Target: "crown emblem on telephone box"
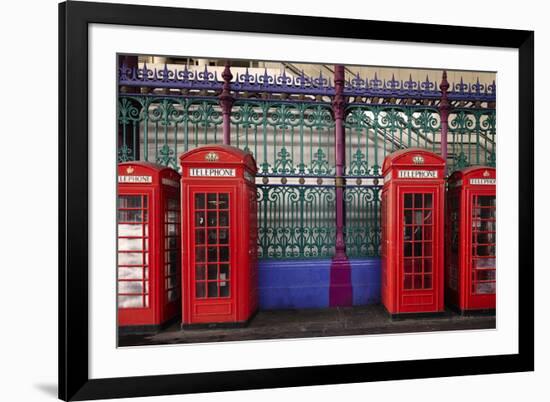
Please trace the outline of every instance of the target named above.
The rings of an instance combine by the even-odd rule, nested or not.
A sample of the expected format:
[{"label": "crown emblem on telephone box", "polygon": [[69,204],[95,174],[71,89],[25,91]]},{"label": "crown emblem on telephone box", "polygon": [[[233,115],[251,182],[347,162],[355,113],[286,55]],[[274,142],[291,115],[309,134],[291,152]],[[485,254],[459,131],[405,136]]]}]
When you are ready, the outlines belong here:
[{"label": "crown emblem on telephone box", "polygon": [[424,158],[422,156],[418,155],[417,155],[413,157],[413,163],[418,164],[423,164],[424,162]]},{"label": "crown emblem on telephone box", "polygon": [[209,152],[209,153],[205,155],[205,160],[212,162],[217,161],[219,159],[219,155],[217,153],[213,152]]},{"label": "crown emblem on telephone box", "polygon": [[126,170],[126,171],[128,174],[132,174],[134,172],[134,168],[131,166],[129,166]]}]

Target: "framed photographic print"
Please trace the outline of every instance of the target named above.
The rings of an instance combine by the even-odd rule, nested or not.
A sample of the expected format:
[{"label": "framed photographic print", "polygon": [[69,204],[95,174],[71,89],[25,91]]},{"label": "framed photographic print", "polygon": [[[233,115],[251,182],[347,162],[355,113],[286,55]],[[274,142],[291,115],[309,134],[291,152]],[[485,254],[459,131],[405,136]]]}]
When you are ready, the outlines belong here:
[{"label": "framed photographic print", "polygon": [[525,371],[534,370],[533,259],[533,32],[525,31],[82,2],[60,3],[60,223],[59,398],[78,400]]}]

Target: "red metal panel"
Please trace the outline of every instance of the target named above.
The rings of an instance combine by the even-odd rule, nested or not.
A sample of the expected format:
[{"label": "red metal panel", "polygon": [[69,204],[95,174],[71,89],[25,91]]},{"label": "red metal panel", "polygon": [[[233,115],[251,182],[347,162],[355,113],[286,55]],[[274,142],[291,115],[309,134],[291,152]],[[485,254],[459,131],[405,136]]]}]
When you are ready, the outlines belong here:
[{"label": "red metal panel", "polygon": [[184,295],[182,302],[182,323],[187,324],[234,322],[246,322],[257,309],[256,236],[256,211],[255,162],[250,154],[234,147],[223,145],[221,146],[207,146],[195,149],[182,155],[180,161],[182,168],[182,193],[181,208],[183,212],[182,227],[182,287]]},{"label": "red metal panel", "polygon": [[440,156],[422,149],[414,148],[395,152],[386,158],[383,165],[384,185],[382,199],[382,302],[390,314],[439,312],[443,310],[444,274],[443,270],[444,236],[444,161]]}]

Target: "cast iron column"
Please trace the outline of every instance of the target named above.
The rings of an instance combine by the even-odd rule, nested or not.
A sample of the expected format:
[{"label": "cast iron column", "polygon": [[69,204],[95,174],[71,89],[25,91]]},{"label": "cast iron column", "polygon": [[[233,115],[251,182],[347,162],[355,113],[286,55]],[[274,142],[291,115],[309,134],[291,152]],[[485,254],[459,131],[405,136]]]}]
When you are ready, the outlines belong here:
[{"label": "cast iron column", "polygon": [[449,84],[447,80],[447,75],[446,71],[443,71],[442,80],[440,85],[441,93],[441,99],[439,107],[441,124],[441,155],[445,162],[445,173],[447,173],[447,146],[448,124],[448,119],[450,107],[448,100],[448,96],[447,92],[449,88]]},{"label": "cast iron column", "polygon": [[224,81],[222,91],[219,96],[219,101],[222,109],[223,119],[223,144],[230,145],[231,141],[230,124],[231,109],[234,101],[230,91],[230,83],[233,76],[230,69],[230,63],[228,59],[225,63],[225,67],[223,72],[222,77]]},{"label": "cast iron column", "polygon": [[351,280],[351,268],[346,254],[346,250],[344,234],[344,221],[345,217],[344,202],[344,194],[345,180],[344,176],[345,154],[345,138],[344,125],[345,101],[343,93],[344,85],[344,66],[336,64],[334,73],[335,93],[332,104],[332,109],[335,122],[335,146],[336,168],[335,182],[336,210],[336,230],[335,253],[331,265],[331,269],[330,298],[329,302],[331,307],[342,306],[351,306],[353,299]]}]

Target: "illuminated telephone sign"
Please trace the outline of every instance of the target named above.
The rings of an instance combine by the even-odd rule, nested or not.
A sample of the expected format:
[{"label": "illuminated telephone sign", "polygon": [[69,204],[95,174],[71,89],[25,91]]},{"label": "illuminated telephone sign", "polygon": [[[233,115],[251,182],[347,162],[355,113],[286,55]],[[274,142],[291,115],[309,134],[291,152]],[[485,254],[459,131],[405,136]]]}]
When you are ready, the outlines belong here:
[{"label": "illuminated telephone sign", "polygon": [[489,167],[477,166],[454,172],[449,178],[448,183],[447,201],[446,250],[446,300],[449,305],[462,312],[473,310],[490,310],[495,309],[496,295],[496,169]]},{"label": "illuminated telephone sign", "polygon": [[445,182],[444,178],[445,162],[440,156],[422,149],[409,148],[395,152],[387,156],[383,165],[384,186],[382,191],[381,212],[381,259],[382,265],[381,282],[381,295],[384,306],[391,315],[397,315],[405,313],[422,313],[441,312],[444,308],[443,266],[444,250],[444,199]]},{"label": "illuminated telephone sign", "polygon": [[121,328],[130,327],[151,330],[158,329],[164,324],[180,316],[181,301],[180,258],[180,175],[174,170],[166,167],[145,162],[125,162],[118,165],[117,215],[118,235],[117,279],[118,323]]},{"label": "illuminated telephone sign", "polygon": [[182,308],[184,325],[211,323],[246,323],[258,307],[257,274],[257,201],[255,180],[256,164],[251,154],[231,146],[206,146],[189,151],[180,157],[182,172],[182,264],[183,291]]}]

